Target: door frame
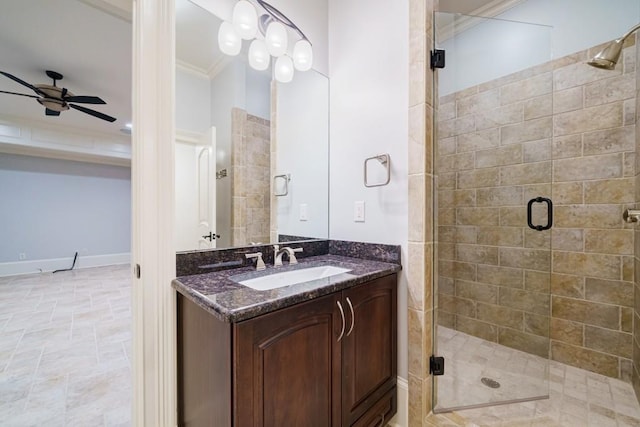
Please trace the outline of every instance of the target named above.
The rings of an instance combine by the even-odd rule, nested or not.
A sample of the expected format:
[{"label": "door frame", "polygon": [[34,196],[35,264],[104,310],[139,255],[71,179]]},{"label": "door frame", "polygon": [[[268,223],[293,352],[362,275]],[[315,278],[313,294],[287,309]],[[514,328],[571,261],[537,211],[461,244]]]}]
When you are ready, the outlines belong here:
[{"label": "door frame", "polygon": [[[133,92],[132,175],[132,308],[133,329],[132,352],[133,395],[132,426],[175,426],[177,422],[176,359],[176,298],[170,282],[175,278],[174,221],[174,180],[175,158],[174,148],[175,132],[174,116],[175,60],[175,0],[133,0],[133,62],[132,85]],[[140,277],[136,274],[139,265]]]}]

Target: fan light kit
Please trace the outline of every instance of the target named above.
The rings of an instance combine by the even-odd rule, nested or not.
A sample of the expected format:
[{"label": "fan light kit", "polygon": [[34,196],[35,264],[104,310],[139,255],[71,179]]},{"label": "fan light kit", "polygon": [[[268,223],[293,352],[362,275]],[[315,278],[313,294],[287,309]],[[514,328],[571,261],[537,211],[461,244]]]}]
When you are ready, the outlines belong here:
[{"label": "fan light kit", "polygon": [[0,74],[30,89],[38,96],[0,90],[0,93],[4,93],[26,97],[35,98],[39,104],[45,107],[45,116],[59,116],[61,112],[71,108],[109,122],[113,122],[117,119],[107,115],[98,111],[74,104],[76,103],[85,104],[106,104],[106,102],[100,98],[95,96],[76,96],[66,88],[61,88],[56,85],[56,81],[64,79],[62,74],[47,69],[46,73],[53,81],[53,85],[41,84],[32,85],[11,74],[1,71]]},{"label": "fan light kit", "polygon": [[[312,67],[313,59],[312,45],[299,28],[288,18],[274,7],[263,0],[255,0],[267,12],[259,15],[253,4],[247,0],[239,0],[234,7],[232,17],[232,22],[225,21],[220,25],[218,33],[218,44],[221,51],[226,54],[232,56],[238,55],[242,47],[242,40],[252,40],[248,53],[249,65],[259,71],[265,70],[269,67],[272,55],[275,59],[273,75],[277,81],[284,83],[292,81],[294,70],[307,71]],[[295,32],[300,39],[293,44],[293,49],[289,49],[289,30]]]}]

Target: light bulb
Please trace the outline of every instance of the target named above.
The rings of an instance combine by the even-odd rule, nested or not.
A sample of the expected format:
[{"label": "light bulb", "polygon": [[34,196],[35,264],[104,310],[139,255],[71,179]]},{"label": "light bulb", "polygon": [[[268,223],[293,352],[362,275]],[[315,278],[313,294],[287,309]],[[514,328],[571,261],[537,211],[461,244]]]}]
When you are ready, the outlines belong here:
[{"label": "light bulb", "polygon": [[272,56],[279,57],[286,53],[288,40],[286,27],[281,23],[277,21],[273,21],[268,25],[265,36],[265,41],[269,52]]},{"label": "light bulb", "polygon": [[248,53],[249,63],[252,68],[259,71],[265,70],[269,67],[270,61],[270,56],[266,45],[264,41],[259,39],[255,39],[251,44]]},{"label": "light bulb", "polygon": [[233,25],[230,22],[224,21],[220,26],[218,34],[218,44],[221,51],[226,54],[231,56],[235,56],[240,52],[242,43],[240,36],[236,32]]},{"label": "light bulb", "polygon": [[236,32],[242,39],[248,40],[254,38],[257,32],[258,24],[256,10],[252,4],[245,0],[240,0],[234,5],[232,21]]},{"label": "light bulb", "polygon": [[300,71],[306,71],[310,69],[312,65],[313,58],[312,47],[308,40],[302,39],[295,43],[293,51],[293,62],[296,69]]},{"label": "light bulb", "polygon": [[277,58],[274,68],[275,77],[277,81],[283,83],[287,83],[291,81],[293,77],[294,73],[294,69],[293,62],[291,58],[285,55],[284,55]]}]

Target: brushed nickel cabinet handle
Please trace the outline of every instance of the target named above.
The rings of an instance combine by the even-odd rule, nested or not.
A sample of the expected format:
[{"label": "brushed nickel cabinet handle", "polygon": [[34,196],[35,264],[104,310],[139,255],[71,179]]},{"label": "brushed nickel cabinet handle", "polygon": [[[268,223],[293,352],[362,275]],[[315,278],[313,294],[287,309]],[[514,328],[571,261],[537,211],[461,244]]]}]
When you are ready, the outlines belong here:
[{"label": "brushed nickel cabinet handle", "polygon": [[385,418],[384,414],[381,414],[381,422],[379,427],[383,427],[384,425]]},{"label": "brushed nickel cabinet handle", "polygon": [[339,309],[342,321],[342,325],[340,334],[336,342],[340,342],[344,334],[346,324],[344,312],[342,305],[340,301],[336,301],[337,305]]},{"label": "brushed nickel cabinet handle", "polygon": [[349,336],[352,332],[354,327],[355,321],[355,316],[353,306],[351,301],[348,296],[346,299],[346,300],[350,310],[351,314],[351,320],[352,320],[350,328],[346,335],[347,336]]}]

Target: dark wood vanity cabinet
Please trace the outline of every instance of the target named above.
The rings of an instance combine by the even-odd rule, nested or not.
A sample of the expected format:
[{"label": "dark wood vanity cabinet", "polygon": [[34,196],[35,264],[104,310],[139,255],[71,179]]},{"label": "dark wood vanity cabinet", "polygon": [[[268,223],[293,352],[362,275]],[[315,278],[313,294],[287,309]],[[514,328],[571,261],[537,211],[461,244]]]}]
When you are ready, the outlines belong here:
[{"label": "dark wood vanity cabinet", "polygon": [[[249,427],[302,426],[306,427],[371,426],[384,425],[395,414],[397,405],[396,381],[397,277],[392,274],[355,287],[234,324],[220,322],[193,303],[178,294],[178,342],[179,424],[186,426],[222,426]],[[199,317],[200,326],[193,323]]]},{"label": "dark wood vanity cabinet", "polygon": [[[360,425],[384,425],[382,419],[387,421],[396,413],[397,351],[397,292],[396,275],[381,278],[364,285],[354,287],[342,292],[343,298],[347,305],[346,315],[348,328],[352,329],[350,334],[346,335],[342,341],[342,399],[343,426]],[[379,401],[385,399],[391,406],[377,409],[370,414],[367,413]],[[376,421],[371,424],[358,424],[358,419],[372,415]],[[352,323],[348,319],[353,312]],[[387,396],[392,391],[392,400]]]},{"label": "dark wood vanity cabinet", "polygon": [[332,397],[340,393],[341,373],[341,346],[335,339],[341,320],[335,309],[337,305],[338,295],[334,294],[287,308],[237,324],[234,330],[234,416],[234,426],[340,426],[340,402]]}]

